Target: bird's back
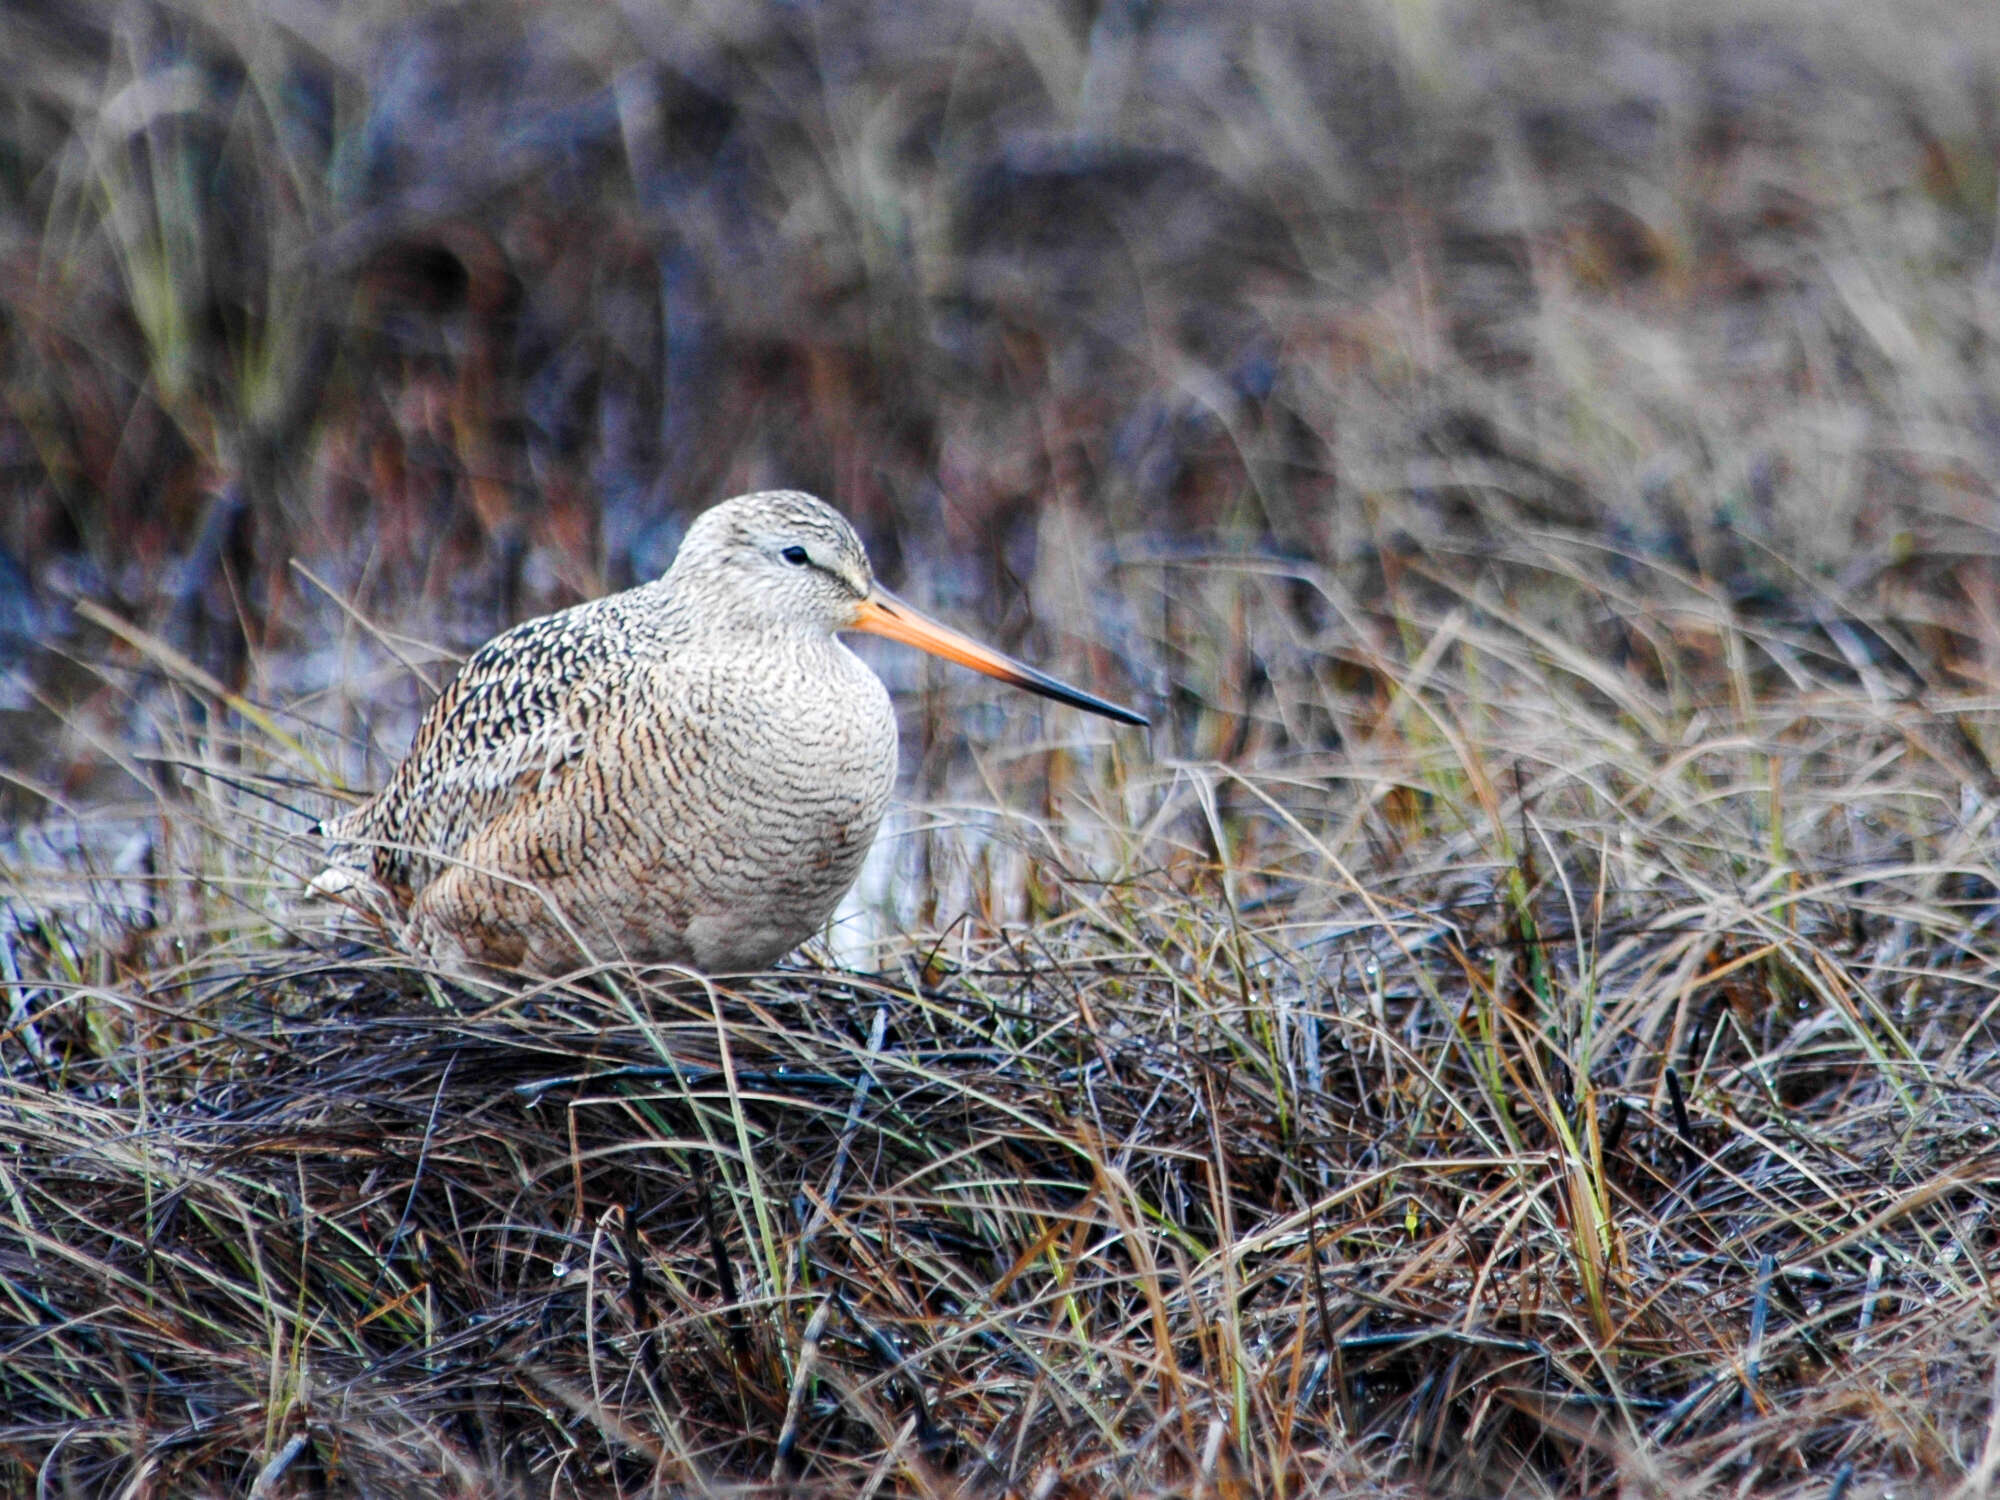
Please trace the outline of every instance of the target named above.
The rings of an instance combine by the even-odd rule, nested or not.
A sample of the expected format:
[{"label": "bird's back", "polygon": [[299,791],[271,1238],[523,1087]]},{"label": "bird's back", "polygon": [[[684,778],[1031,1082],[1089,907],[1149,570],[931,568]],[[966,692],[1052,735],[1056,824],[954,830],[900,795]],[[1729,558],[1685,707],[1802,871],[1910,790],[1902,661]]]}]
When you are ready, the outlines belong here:
[{"label": "bird's back", "polygon": [[665,600],[633,597],[660,590],[657,583],[524,622],[491,639],[468,659],[423,717],[409,750],[383,788],[366,803],[322,825],[334,864],[371,877],[401,912],[483,826],[571,757],[607,680],[638,659],[669,652],[675,613]]}]

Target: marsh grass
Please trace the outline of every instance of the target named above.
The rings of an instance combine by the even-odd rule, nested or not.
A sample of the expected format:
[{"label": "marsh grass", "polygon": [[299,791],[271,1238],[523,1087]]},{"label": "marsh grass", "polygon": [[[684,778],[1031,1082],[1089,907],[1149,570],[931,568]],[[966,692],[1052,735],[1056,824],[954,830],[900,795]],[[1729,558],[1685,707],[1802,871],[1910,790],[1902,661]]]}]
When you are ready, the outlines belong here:
[{"label": "marsh grass", "polygon": [[[2000,1156],[1993,355],[1995,33],[1982,7],[1536,7],[765,7],[95,5],[0,12],[0,439],[7,688],[0,737],[0,1488],[52,1494],[634,1495],[691,1493],[1987,1495],[2000,1477],[1994,1274]],[[614,964],[555,984],[475,985],[414,966],[377,930],[301,900],[312,818],[380,783],[452,654],[519,615],[655,571],[694,505],[775,480],[815,487],[855,515],[891,582],[1043,664],[1155,713],[1135,737],[884,655],[905,723],[905,803],[839,929],[776,975],[712,983]]]},{"label": "marsh grass", "polygon": [[[1831,1481],[1979,1490],[1992,1447],[1996,991],[1989,830],[1964,799],[1986,697],[1872,693],[1821,628],[1745,621],[1689,578],[1613,586],[1601,547],[1537,538],[1543,559],[1621,633],[1656,650],[1614,669],[1529,619],[1491,572],[1463,591],[1427,584],[1336,627],[1357,674],[1309,704],[1340,727],[1342,753],[1253,764],[1143,757],[1099,738],[979,747],[995,806],[973,824],[942,809],[916,829],[935,879],[966,894],[944,928],[883,936],[872,972],[804,967],[755,981],[702,983],[615,966],[559,984],[478,988],[419,970],[298,903],[299,825],[262,794],[312,777],[314,730],[271,714],[278,739],[175,682],[144,690],[173,788],[126,810],[154,851],[112,891],[79,853],[70,886],[15,867],[0,1258],[12,1324],[0,1436],[20,1476],[72,1490],[239,1488],[269,1464],[266,1492],[673,1491],[769,1482],[848,1490],[1275,1493],[1318,1489],[1822,1493]],[[1241,570],[1206,569],[1180,587],[1266,631],[1293,609]],[[1691,702],[1675,686],[1706,661],[1738,664],[1728,697]]]}]

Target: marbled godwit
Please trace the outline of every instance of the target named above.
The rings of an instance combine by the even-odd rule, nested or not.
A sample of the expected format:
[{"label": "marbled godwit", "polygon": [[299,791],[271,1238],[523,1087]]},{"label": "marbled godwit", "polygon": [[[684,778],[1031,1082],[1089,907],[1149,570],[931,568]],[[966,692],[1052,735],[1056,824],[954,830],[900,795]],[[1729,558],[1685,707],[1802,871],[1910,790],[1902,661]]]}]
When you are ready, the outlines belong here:
[{"label": "marbled godwit", "polygon": [[853,629],[906,642],[1033,692],[1128,724],[1146,725],[1140,714],[1073,688],[926,618],[878,586],[857,534],[833,509],[803,492],[771,491],[726,500],[696,518],[669,570],[657,581],[513,627],[478,650],[424,717],[407,756],[374,799],[321,827],[335,853],[311,889],[376,906],[402,922],[406,945],[448,964],[557,974],[586,962],[619,958],[734,973],[766,967],[820,928],[854,880],[886,809],[897,764],[897,723],[884,685],[835,635]]}]

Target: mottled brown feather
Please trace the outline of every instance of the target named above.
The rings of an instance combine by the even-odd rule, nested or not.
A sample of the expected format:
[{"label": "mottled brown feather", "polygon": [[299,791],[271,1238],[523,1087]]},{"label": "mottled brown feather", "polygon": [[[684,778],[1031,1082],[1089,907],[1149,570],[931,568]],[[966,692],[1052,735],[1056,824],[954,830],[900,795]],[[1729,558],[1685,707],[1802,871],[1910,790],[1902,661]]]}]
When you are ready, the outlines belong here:
[{"label": "mottled brown feather", "polygon": [[[477,651],[425,716],[408,755],[375,798],[327,827],[335,863],[315,885],[329,894],[356,885],[403,920],[405,942],[448,963],[554,973],[609,959],[685,964],[716,973],[766,967],[822,925],[856,876],[889,800],[897,756],[894,714],[882,683],[834,637],[873,582],[860,541],[836,513],[810,496],[780,490],[728,500],[700,517],[662,580],[512,628]],[[786,546],[809,546],[815,566],[790,567],[781,559]]]}]

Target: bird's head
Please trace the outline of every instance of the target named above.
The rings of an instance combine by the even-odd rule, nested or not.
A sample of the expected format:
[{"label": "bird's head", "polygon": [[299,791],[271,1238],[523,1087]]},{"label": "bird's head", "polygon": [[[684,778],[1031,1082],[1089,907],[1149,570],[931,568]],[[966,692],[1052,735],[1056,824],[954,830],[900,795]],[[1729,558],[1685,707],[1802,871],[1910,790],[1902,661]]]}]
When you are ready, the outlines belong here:
[{"label": "bird's head", "polygon": [[667,576],[677,596],[691,599],[702,613],[750,630],[861,631],[901,641],[1026,690],[1128,724],[1144,726],[1149,721],[1133,711],[1070,686],[927,617],[880,586],[853,526],[825,503],[800,491],[776,490],[744,495],[716,504],[692,523]]}]

